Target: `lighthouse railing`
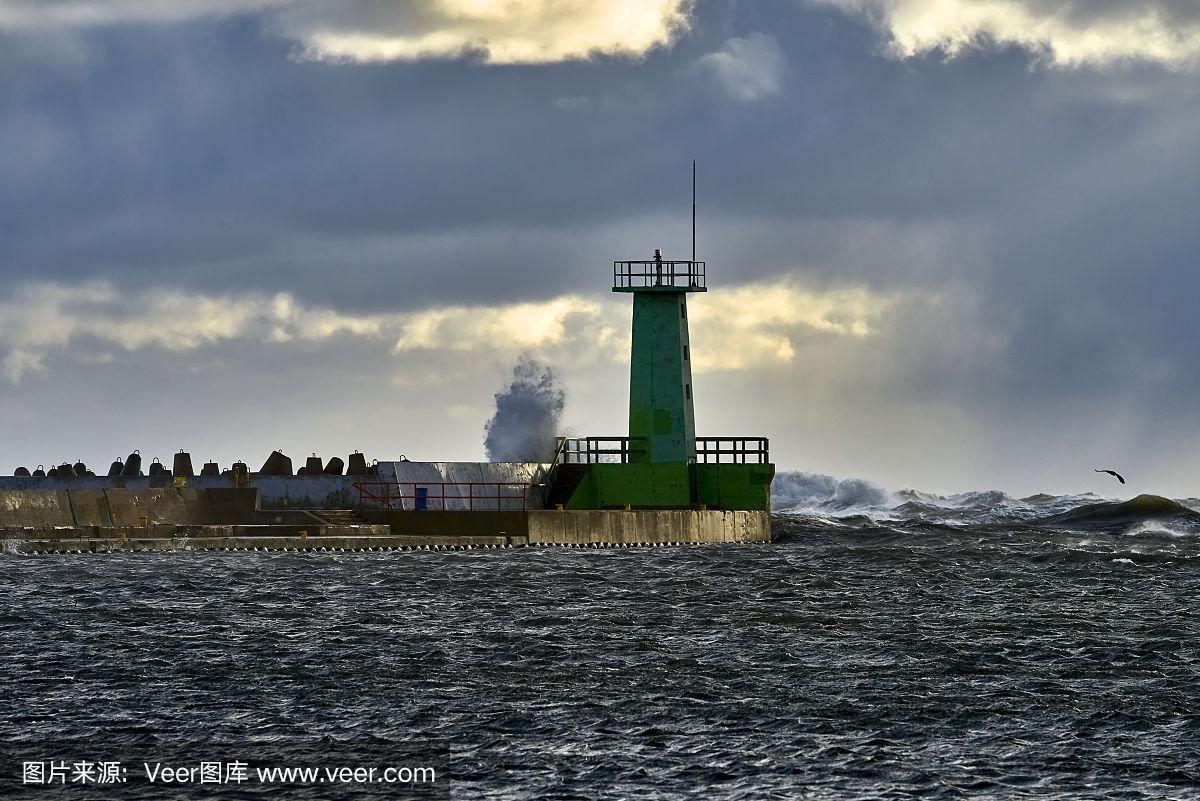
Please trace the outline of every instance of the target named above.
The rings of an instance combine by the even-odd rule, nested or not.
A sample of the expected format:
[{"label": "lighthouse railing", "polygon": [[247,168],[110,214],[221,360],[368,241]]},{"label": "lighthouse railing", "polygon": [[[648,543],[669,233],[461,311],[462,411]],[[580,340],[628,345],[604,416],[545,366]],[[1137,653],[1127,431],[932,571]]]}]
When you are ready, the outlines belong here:
[{"label": "lighthouse railing", "polygon": [[621,289],[650,288],[654,287],[699,290],[706,290],[705,261],[654,260],[644,261],[614,261],[613,289]]},{"label": "lighthouse railing", "polygon": [[[618,437],[585,437],[581,438],[560,438],[553,467],[564,464],[630,463],[633,455],[645,452],[642,438]],[[703,464],[727,463],[744,464],[766,464],[770,462],[769,439],[764,437],[696,437],[696,462]]]},{"label": "lighthouse railing", "polygon": [[760,437],[696,437],[697,463],[768,464],[770,461],[768,438]]},{"label": "lighthouse railing", "polygon": [[[643,440],[637,436],[579,436],[572,438],[560,436],[551,469],[557,469],[559,464],[629,464],[633,455],[644,451]],[[763,436],[696,436],[696,464],[770,464],[770,440]]]},{"label": "lighthouse railing", "polygon": [[634,455],[644,452],[643,438],[634,437],[613,437],[562,438],[559,453],[563,464],[629,463]]}]

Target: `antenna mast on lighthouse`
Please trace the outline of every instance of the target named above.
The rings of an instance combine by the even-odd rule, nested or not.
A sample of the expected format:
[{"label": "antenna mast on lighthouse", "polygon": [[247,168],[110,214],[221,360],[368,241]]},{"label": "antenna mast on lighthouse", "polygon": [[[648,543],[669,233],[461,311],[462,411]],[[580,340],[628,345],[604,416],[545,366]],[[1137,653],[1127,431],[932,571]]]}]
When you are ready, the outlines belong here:
[{"label": "antenna mast on lighthouse", "polygon": [[696,159],[693,160],[692,181],[692,241],[691,258],[692,262],[696,262]]}]

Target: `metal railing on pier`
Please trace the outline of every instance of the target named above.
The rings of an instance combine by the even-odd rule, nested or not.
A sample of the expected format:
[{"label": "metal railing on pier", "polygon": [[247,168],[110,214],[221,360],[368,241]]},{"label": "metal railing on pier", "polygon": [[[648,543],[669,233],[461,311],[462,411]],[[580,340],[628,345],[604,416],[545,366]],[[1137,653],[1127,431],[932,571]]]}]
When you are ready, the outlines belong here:
[{"label": "metal railing on pier", "polygon": [[619,437],[586,437],[582,438],[558,438],[559,446],[557,461],[568,464],[619,463],[624,464],[630,462],[633,455],[644,452],[641,438]]},{"label": "metal railing on pier", "polygon": [[698,437],[696,441],[697,445],[697,463],[707,463],[766,464],[770,462],[768,438],[756,437]]},{"label": "metal railing on pier", "polygon": [[[618,437],[586,437],[582,438],[559,438],[559,444],[553,465],[566,464],[629,463],[634,455],[645,452],[642,438]],[[745,464],[765,464],[770,462],[768,437],[696,437],[696,462],[704,464],[728,463]]]},{"label": "metal railing on pier", "polygon": [[465,511],[521,511],[529,508],[530,483],[517,482],[424,482],[420,481],[394,482],[361,482],[353,485],[358,494],[357,505],[358,510]]}]

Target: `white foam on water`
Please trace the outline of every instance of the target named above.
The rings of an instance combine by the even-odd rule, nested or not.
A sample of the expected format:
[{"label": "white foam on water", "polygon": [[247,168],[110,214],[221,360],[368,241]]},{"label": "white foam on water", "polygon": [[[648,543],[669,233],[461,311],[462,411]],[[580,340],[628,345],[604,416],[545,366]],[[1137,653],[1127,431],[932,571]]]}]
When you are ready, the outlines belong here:
[{"label": "white foam on water", "polygon": [[840,479],[822,474],[794,471],[778,473],[773,480],[771,490],[772,509],[786,513],[828,515],[838,517],[854,514],[867,514],[889,509],[897,505],[898,501],[895,495],[863,479]]},{"label": "white foam on water", "polygon": [[1055,496],[1043,494],[1017,500],[1001,490],[982,490],[943,495],[912,489],[893,492],[861,478],[839,478],[823,474],[798,471],[785,471],[777,474],[772,482],[771,501],[773,510],[780,514],[803,515],[832,520],[853,516],[866,516],[874,519],[913,520],[946,523],[993,523],[1029,521],[1071,510],[1083,505],[1104,500],[1092,494]]},{"label": "white foam on water", "polygon": [[1195,532],[1178,529],[1158,521],[1148,520],[1138,524],[1126,532],[1127,536],[1139,536],[1181,538],[1196,537]]}]

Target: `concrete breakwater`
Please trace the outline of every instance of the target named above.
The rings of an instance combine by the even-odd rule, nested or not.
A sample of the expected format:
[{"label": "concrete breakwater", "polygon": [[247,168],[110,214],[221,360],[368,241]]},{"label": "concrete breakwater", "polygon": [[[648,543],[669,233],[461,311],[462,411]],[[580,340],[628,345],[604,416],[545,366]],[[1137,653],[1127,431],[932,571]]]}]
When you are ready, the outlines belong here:
[{"label": "concrete breakwater", "polygon": [[591,511],[363,511],[320,509],[286,511],[255,509],[257,492],[253,490],[206,490],[0,491],[0,536],[5,550],[15,553],[96,553],[177,550],[401,550],[532,547],[627,547],[717,543],[758,543],[771,541],[770,517],[764,512],[687,510]]},{"label": "concrete breakwater", "polygon": [[686,511],[613,511],[567,512],[538,510],[514,513],[454,513],[424,512],[392,513],[389,522],[334,523],[317,511],[306,512],[309,522],[247,524],[163,523],[123,526],[4,526],[0,532],[6,551],[23,554],[133,552],[175,550],[271,551],[414,550],[530,547],[628,547],[771,542],[770,517],[762,512]]},{"label": "concrete breakwater", "polygon": [[[298,508],[349,508],[355,506],[358,500],[355,484],[364,481],[364,477],[323,475],[298,477],[271,476],[251,474],[251,486],[258,491],[258,502],[263,510],[284,510]],[[152,477],[114,478],[99,476],[64,479],[52,477],[0,477],[0,526],[4,523],[5,496],[13,492],[30,492],[43,493],[65,491],[76,493],[86,491],[175,491],[174,480],[170,474]],[[230,476],[186,478],[186,491],[232,489],[234,485]]]},{"label": "concrete breakwater", "polygon": [[[229,477],[196,477],[176,486],[169,478],[27,477],[0,479],[0,537],[7,551],[21,553],[153,551],[168,550],[348,550],[527,547],[624,547],[681,544],[770,542],[770,514],[757,511],[662,509],[565,511],[542,508],[544,466],[416,463],[381,463],[382,477],[251,475],[249,487],[234,487]],[[383,503],[365,487],[380,488],[378,484],[406,488]],[[424,503],[418,503],[422,486],[432,488]]]}]

